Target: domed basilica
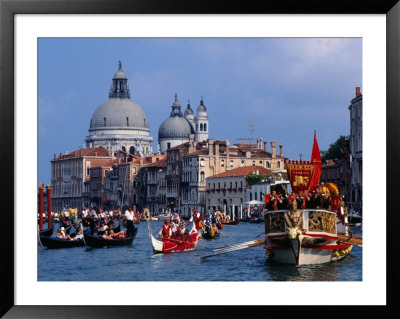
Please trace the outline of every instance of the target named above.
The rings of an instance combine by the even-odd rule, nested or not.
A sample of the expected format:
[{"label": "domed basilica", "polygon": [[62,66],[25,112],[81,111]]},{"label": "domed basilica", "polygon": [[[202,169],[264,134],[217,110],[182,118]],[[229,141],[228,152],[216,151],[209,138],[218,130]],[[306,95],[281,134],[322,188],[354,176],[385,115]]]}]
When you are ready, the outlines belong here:
[{"label": "domed basilica", "polygon": [[[133,155],[144,156],[148,156],[153,154],[152,145],[153,139],[150,135],[149,125],[146,114],[140,106],[130,99],[130,93],[125,73],[122,71],[121,62],[119,62],[119,69],[114,75],[109,93],[109,99],[99,105],[92,116],[90,123],[89,134],[86,138],[87,147],[103,146],[111,152],[118,150],[122,150]],[[207,110],[201,97],[200,105],[197,108],[197,115],[196,117],[189,103],[183,114],[176,93],[175,98],[170,115],[160,126],[158,134],[158,152],[165,153],[167,149],[189,141],[189,135],[194,134],[195,141],[203,141],[208,139],[208,123]]]},{"label": "domed basilica", "polygon": [[194,140],[200,142],[208,139],[208,122],[207,111],[202,98],[197,109],[197,116],[195,117],[190,105],[188,103],[183,115],[181,111],[181,106],[175,93],[175,100],[172,106],[172,110],[169,117],[161,124],[158,134],[159,150],[163,154],[170,148],[189,141],[189,135],[194,133]]},{"label": "domed basilica", "polygon": [[146,114],[139,105],[130,99],[130,93],[125,73],[122,71],[121,62],[119,62],[119,69],[114,75],[109,93],[109,99],[97,107],[90,121],[89,136],[86,137],[86,143],[88,147],[95,146],[102,146],[108,149],[109,151],[122,150],[134,155],[147,156],[153,154],[152,145],[153,139],[150,135],[150,130]]}]

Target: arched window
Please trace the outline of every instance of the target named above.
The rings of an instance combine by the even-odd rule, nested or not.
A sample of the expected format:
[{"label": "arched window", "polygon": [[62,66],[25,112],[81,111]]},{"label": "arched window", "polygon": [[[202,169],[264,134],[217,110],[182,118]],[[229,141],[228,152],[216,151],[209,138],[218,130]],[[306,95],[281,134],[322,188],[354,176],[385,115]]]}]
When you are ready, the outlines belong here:
[{"label": "arched window", "polygon": [[125,146],[122,146],[122,149],[125,153],[126,151],[126,150]]},{"label": "arched window", "polygon": [[280,168],[281,165],[279,164],[281,164],[279,160],[277,163],[277,167]]},{"label": "arched window", "polygon": [[106,117],[104,117],[104,126],[106,126]]},{"label": "arched window", "polygon": [[201,123],[200,126],[200,131],[203,131],[203,123]]},{"label": "arched window", "polygon": [[255,166],[255,161],[252,161],[252,166]]},{"label": "arched window", "polygon": [[204,129],[204,131],[207,131],[207,124],[205,122],[203,127]]},{"label": "arched window", "polygon": [[205,175],[204,171],[201,171],[200,176],[200,181],[203,182],[205,181]]},{"label": "arched window", "polygon": [[126,125],[129,126],[129,119],[130,118],[126,117]]},{"label": "arched window", "polygon": [[129,153],[134,155],[135,153],[135,149],[132,145],[129,150]]},{"label": "arched window", "polygon": [[270,162],[266,162],[266,168],[268,168],[269,170],[270,166]]}]

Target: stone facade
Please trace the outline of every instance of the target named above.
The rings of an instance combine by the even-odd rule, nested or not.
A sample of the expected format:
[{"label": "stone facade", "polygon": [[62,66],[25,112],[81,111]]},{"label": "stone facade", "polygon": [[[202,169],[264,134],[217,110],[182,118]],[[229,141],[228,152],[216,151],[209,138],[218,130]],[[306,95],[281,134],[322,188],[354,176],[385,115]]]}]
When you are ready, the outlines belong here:
[{"label": "stone facade", "polygon": [[51,163],[51,175],[52,197],[52,210],[55,212],[59,212],[66,208],[78,208],[79,212],[87,204],[86,200],[89,196],[89,190],[85,186],[85,182],[90,182],[90,168],[97,167],[103,165],[111,160],[112,158],[111,154],[103,147],[96,147],[94,148],[83,149],[65,154],[55,155]]},{"label": "stone facade", "polygon": [[350,149],[351,155],[350,159],[351,175],[351,194],[350,198],[349,203],[353,205],[355,211],[357,211],[362,214],[362,135],[362,96],[361,91],[358,86],[356,89],[356,97],[351,100],[351,104],[348,108],[350,111]]},{"label": "stone facade", "polygon": [[339,189],[340,194],[345,196],[345,201],[348,202],[351,197],[351,172],[348,159],[341,160],[329,160],[322,166],[321,179],[325,183],[334,183]]},{"label": "stone facade", "polygon": [[[282,147],[278,156],[274,147],[277,143],[272,143],[274,152],[270,153],[256,145],[242,144],[230,146],[229,141],[215,141],[210,139],[202,142],[196,142],[191,134],[190,141],[167,151],[167,184],[169,188],[169,193],[167,190],[167,200],[170,199],[171,208],[178,210],[184,216],[190,216],[192,209],[196,208],[203,214],[207,212],[206,197],[206,178],[213,175],[239,167],[250,166],[262,166],[265,168],[277,171],[284,171],[284,158],[282,155]],[[181,175],[176,173],[181,171]]]},{"label": "stone facade", "polygon": [[217,210],[224,211],[232,217],[240,218],[246,205],[246,191],[248,188],[248,184],[245,178],[250,175],[270,175],[271,171],[261,166],[244,166],[236,168],[211,176],[206,179],[206,186],[207,184],[205,200],[207,213],[209,213]]}]

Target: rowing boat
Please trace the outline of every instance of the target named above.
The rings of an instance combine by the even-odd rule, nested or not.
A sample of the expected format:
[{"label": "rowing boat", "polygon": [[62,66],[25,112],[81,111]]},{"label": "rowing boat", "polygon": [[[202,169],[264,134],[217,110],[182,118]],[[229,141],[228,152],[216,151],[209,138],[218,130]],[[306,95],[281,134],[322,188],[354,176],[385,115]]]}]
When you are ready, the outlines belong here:
[{"label": "rowing boat", "polygon": [[184,251],[191,251],[195,249],[197,245],[198,241],[198,235],[197,231],[195,227],[195,223],[192,224],[192,229],[190,230],[188,239],[186,241],[178,240],[173,238],[163,239],[162,241],[158,240],[153,236],[149,220],[146,220],[147,222],[150,241],[153,249],[153,253],[170,253]]}]

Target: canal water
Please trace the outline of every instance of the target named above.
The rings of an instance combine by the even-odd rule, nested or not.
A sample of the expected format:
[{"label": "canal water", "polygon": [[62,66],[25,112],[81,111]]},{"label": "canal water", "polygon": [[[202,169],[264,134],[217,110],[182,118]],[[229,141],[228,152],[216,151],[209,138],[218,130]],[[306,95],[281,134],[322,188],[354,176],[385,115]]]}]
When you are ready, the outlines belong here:
[{"label": "canal water", "polygon": [[[303,266],[299,267],[275,263],[268,259],[262,245],[225,254],[203,260],[199,257],[211,254],[213,248],[239,243],[251,240],[263,238],[264,223],[256,224],[244,222],[234,225],[225,225],[219,238],[214,240],[202,240],[194,251],[169,254],[153,254],[148,234],[146,222],[141,222],[138,226],[138,234],[130,247],[118,247],[95,249],[84,247],[51,250],[38,246],[38,281],[223,281],[358,281],[362,281],[362,248],[354,247],[350,254],[344,260],[319,265]],[[151,221],[152,233],[158,232],[162,225],[162,221]],[[361,234],[360,227],[352,227],[353,233]]]}]

